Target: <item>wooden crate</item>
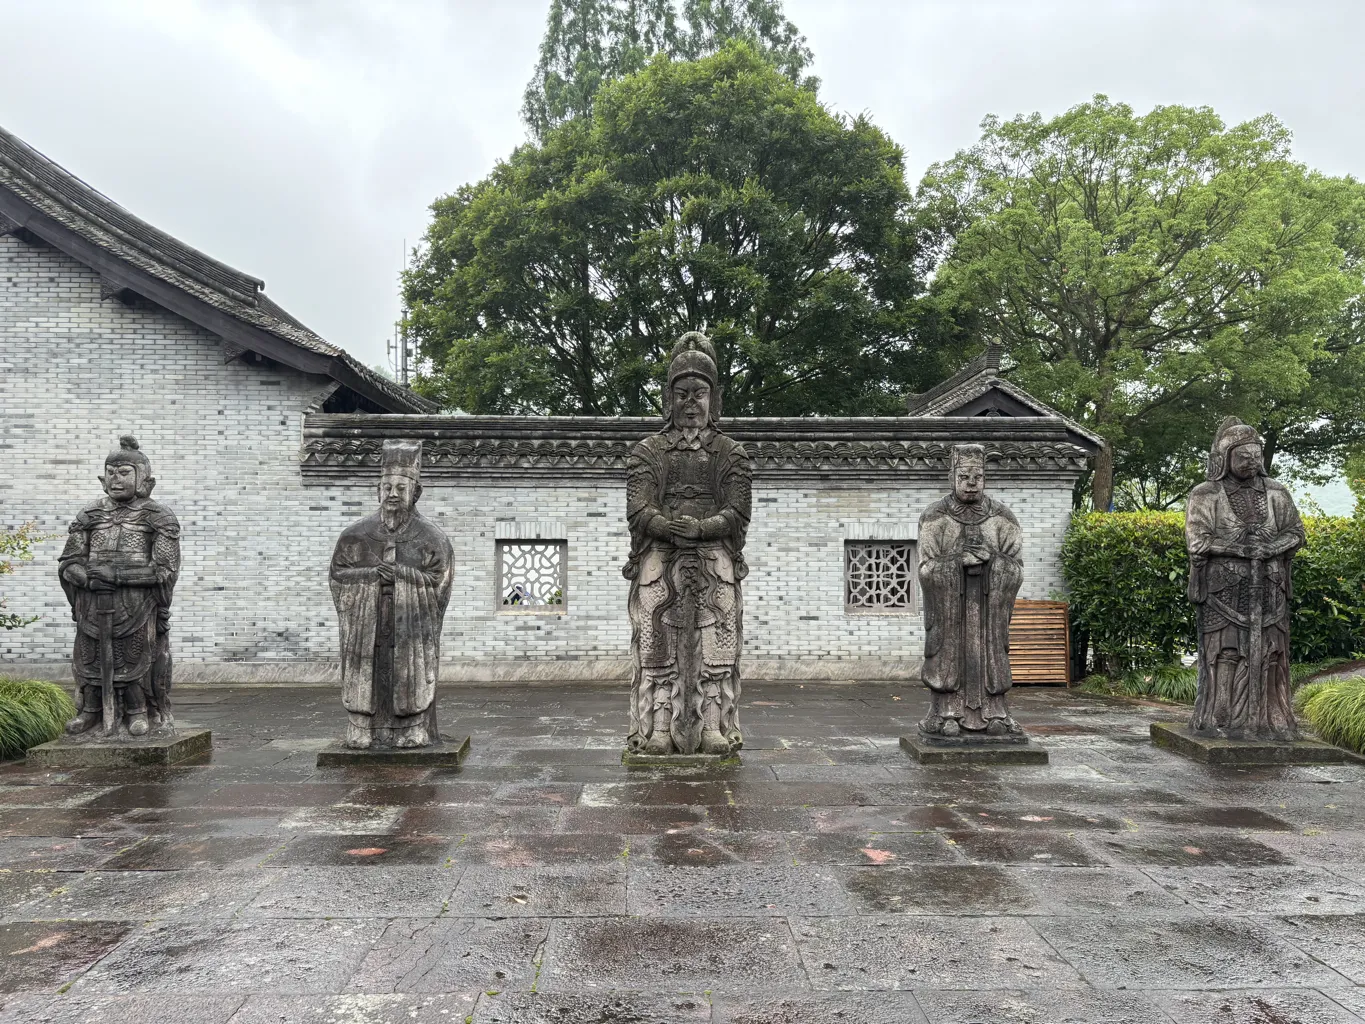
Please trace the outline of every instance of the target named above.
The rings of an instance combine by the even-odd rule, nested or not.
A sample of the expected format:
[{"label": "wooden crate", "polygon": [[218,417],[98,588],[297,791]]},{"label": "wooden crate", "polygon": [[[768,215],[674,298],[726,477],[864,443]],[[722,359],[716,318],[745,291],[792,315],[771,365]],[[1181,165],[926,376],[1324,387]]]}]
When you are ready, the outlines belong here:
[{"label": "wooden crate", "polygon": [[1014,685],[1070,685],[1070,642],[1068,604],[1060,601],[1038,600],[1016,600],[1009,632],[1011,673]]}]

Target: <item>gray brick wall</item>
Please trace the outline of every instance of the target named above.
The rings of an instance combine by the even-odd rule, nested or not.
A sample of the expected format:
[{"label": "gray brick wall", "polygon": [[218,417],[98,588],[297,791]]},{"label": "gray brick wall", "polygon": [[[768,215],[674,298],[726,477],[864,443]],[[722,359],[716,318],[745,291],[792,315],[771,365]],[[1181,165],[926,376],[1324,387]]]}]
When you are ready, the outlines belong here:
[{"label": "gray brick wall", "polygon": [[[63,535],[73,514],[101,493],[95,478],[120,433],[134,432],[154,464],[157,497],[177,511],[183,527],[183,569],[173,611],[173,647],[178,664],[330,662],[334,655],[337,629],[325,571],[335,537],[348,522],[374,508],[372,487],[352,484],[302,485],[297,459],[302,416],[330,387],[328,379],[224,359],[220,339],[162,310],[101,300],[97,275],[54,250],[0,236],[0,524],[35,520],[42,530]],[[619,573],[629,546],[623,518],[625,483],[567,479],[560,482],[429,483],[420,507],[451,536],[458,567],[445,632],[444,657],[453,662],[615,661],[627,654],[626,582]],[[844,540],[912,534],[920,512],[946,485],[937,475],[909,474],[894,486],[758,478],[747,555],[752,572],[745,584],[747,659],[917,659],[924,639],[919,615],[846,615],[843,586]],[[568,540],[568,614],[503,613],[495,605],[495,539],[522,535],[526,523]],[[13,610],[43,615],[39,624],[0,635],[0,662],[57,662],[67,657],[73,628],[54,572],[60,537],[47,542],[2,585]],[[1070,476],[998,473],[991,491],[1016,510],[1029,542],[1023,597],[1046,597],[1061,587],[1055,555],[1070,511]]]}]

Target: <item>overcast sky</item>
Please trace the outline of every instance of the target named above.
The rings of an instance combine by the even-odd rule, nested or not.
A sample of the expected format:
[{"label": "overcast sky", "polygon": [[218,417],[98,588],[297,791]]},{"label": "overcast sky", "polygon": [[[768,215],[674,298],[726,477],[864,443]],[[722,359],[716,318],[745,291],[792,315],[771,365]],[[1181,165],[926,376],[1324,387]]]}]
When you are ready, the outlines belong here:
[{"label": "overcast sky", "polygon": [[[517,110],[534,63],[548,0],[97,0],[0,0],[5,42],[0,68],[0,124],[141,217],[220,260],[266,280],[268,294],[326,338],[372,364],[382,363],[398,310],[397,281],[404,245],[418,243],[432,198],[481,177],[526,136]],[[984,114],[1057,113],[1101,91],[1143,110],[1166,103],[1209,104],[1230,123],[1272,111],[1295,132],[1297,158],[1328,173],[1365,175],[1365,83],[1360,46],[1365,34],[1365,4],[1357,0],[1122,2],[788,0],[787,13],[810,40],[823,100],[839,111],[866,112],[905,148],[912,182],[932,163],[973,142]]]}]

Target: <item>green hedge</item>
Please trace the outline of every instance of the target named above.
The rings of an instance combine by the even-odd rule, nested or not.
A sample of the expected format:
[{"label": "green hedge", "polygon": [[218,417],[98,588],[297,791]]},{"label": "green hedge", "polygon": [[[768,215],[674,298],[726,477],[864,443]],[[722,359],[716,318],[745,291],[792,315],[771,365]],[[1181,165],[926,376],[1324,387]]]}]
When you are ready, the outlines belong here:
[{"label": "green hedge", "polygon": [[[1074,635],[1088,644],[1115,672],[1148,671],[1173,662],[1196,646],[1195,608],[1187,599],[1188,566],[1184,543],[1183,512],[1089,513],[1075,514],[1061,551],[1062,570],[1069,592]],[[1312,517],[1305,519],[1308,543],[1295,557],[1291,631],[1292,661],[1309,662],[1355,657],[1365,650],[1365,517]]]},{"label": "green hedge", "polygon": [[57,738],[61,734],[65,721],[75,715],[76,709],[71,698],[63,688],[51,682],[0,678],[0,760],[21,757],[29,747]]}]

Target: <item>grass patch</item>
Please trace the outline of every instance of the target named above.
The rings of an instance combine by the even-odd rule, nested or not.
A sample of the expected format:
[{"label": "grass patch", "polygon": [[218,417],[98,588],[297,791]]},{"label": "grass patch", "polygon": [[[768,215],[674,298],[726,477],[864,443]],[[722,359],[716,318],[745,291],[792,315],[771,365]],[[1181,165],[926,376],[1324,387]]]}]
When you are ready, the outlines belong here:
[{"label": "grass patch", "polygon": [[1357,676],[1345,679],[1329,680],[1307,684],[1295,694],[1295,709],[1314,729],[1324,741],[1365,755],[1365,677]]},{"label": "grass patch", "polygon": [[[1193,704],[1197,694],[1197,671],[1195,667],[1172,664],[1153,670],[1133,670],[1115,679],[1101,674],[1091,675],[1081,683],[1080,689],[1085,692],[1114,696],[1161,700],[1182,704]],[[1339,666],[1353,664],[1350,659],[1335,658],[1317,662],[1290,663],[1291,687],[1297,690],[1304,687],[1305,681]]]},{"label": "grass patch", "polygon": [[1103,695],[1163,700],[1175,703],[1194,704],[1197,686],[1197,675],[1194,668],[1175,664],[1152,670],[1134,670],[1114,679],[1101,675],[1091,675],[1080,686],[1083,691]]},{"label": "grass patch", "polygon": [[63,688],[53,683],[44,681],[0,678],[0,760],[22,757],[28,748],[54,739],[61,735],[64,723],[76,713],[73,701]]}]

